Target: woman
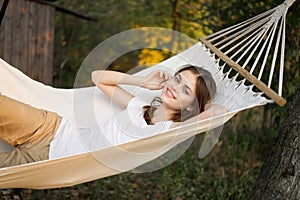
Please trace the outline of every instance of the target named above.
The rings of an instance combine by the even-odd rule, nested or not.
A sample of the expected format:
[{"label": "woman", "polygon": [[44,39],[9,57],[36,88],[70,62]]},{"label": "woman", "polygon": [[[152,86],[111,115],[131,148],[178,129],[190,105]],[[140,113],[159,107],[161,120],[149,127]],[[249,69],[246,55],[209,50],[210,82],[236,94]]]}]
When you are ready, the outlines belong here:
[{"label": "woman", "polygon": [[[135,76],[113,71],[94,71],[92,74],[92,80],[110,99],[124,110],[112,119],[95,128],[77,128],[75,122],[67,120],[59,116],[55,113],[35,108],[4,96],[0,94],[0,138],[12,145],[14,148],[12,152],[8,153],[0,153],[0,167],[11,166],[48,159],[53,159],[67,156],[116,145],[152,135],[181,125],[207,118],[225,111],[222,107],[210,103],[216,91],[216,86],[214,81],[209,72],[199,67],[190,65],[186,65],[179,70],[173,77],[169,74],[163,71],[155,71],[145,77]],[[120,87],[120,84],[133,85],[153,90],[158,90],[162,89],[161,95],[155,98],[150,105],[129,93]]]}]

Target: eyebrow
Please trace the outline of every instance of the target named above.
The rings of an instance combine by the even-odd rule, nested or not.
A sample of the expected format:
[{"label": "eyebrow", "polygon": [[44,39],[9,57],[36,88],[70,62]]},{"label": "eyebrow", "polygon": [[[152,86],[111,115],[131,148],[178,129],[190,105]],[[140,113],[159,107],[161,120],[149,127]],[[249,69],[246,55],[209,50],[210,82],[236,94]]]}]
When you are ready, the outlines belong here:
[{"label": "eyebrow", "polygon": [[178,72],[178,75],[181,82],[182,78],[180,74]]}]

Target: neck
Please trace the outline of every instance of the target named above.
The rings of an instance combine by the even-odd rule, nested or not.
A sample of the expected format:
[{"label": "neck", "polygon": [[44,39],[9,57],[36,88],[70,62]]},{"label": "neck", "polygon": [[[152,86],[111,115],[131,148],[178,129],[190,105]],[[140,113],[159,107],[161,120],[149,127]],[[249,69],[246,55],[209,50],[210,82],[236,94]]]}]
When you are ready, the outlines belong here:
[{"label": "neck", "polygon": [[160,104],[162,105],[158,106],[153,115],[152,119],[151,120],[153,124],[154,122],[154,124],[158,122],[164,121],[168,121],[172,119],[171,118],[173,114],[173,112],[169,112],[171,111],[167,109],[164,105],[165,104]]}]

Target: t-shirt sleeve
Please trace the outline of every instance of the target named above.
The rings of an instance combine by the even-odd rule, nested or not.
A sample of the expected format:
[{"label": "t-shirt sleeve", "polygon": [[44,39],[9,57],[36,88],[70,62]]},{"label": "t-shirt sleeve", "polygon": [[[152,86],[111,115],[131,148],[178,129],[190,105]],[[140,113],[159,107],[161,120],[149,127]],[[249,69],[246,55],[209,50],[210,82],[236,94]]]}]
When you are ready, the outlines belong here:
[{"label": "t-shirt sleeve", "polygon": [[128,115],[132,123],[136,125],[138,127],[144,127],[148,125],[146,123],[143,116],[144,114],[143,106],[147,105],[149,104],[138,97],[133,97],[130,101],[127,107]]}]

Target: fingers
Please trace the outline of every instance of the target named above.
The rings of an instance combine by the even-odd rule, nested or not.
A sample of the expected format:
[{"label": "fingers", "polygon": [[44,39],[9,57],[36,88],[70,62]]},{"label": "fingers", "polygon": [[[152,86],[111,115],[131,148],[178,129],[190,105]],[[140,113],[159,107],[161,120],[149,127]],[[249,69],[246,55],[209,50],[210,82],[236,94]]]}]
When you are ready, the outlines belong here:
[{"label": "fingers", "polygon": [[164,81],[160,83],[160,88],[163,88],[167,81],[167,80]]},{"label": "fingers", "polygon": [[159,72],[160,76],[161,80],[162,80],[160,84],[159,85],[160,89],[162,89],[169,79],[170,80],[172,78],[171,74],[167,73],[169,72],[163,71],[161,71]]},{"label": "fingers", "polygon": [[162,78],[164,80],[169,80],[171,78],[171,74],[168,73],[168,72],[160,70],[159,73],[160,78]]},{"label": "fingers", "polygon": [[143,87],[145,87],[149,89],[156,89],[154,90],[162,89],[166,82],[172,78],[171,74],[168,73],[168,72],[161,70],[155,70],[157,71],[153,71],[147,76],[146,76],[143,82]]}]

